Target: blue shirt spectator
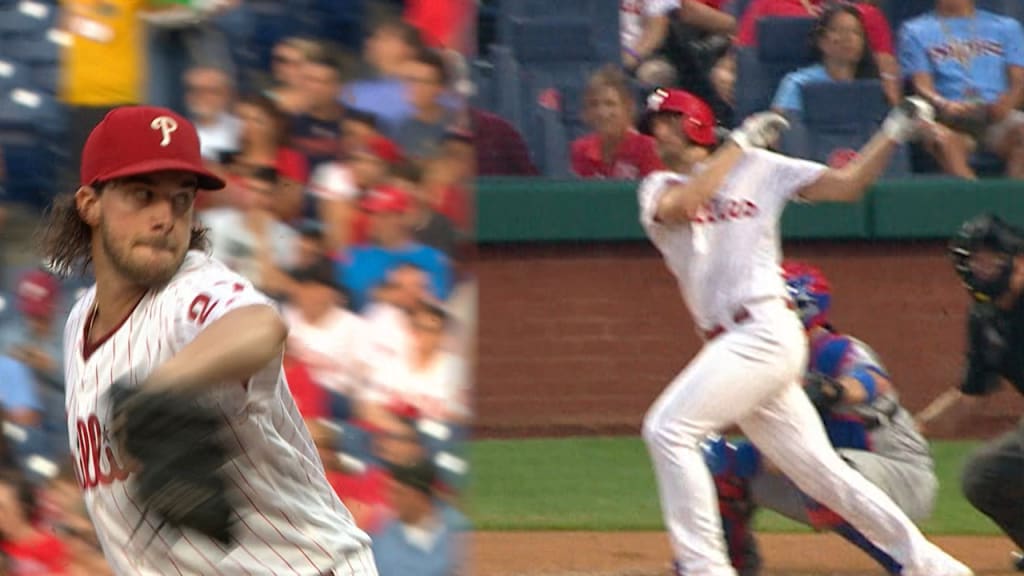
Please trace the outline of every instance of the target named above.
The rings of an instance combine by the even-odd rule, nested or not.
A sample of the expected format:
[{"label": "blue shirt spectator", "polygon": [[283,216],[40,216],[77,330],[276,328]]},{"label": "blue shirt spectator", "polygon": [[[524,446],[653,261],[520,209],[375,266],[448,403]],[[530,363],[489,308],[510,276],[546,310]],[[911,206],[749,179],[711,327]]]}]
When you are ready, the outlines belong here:
[{"label": "blue shirt spectator", "polygon": [[338,271],[341,282],[350,292],[352,309],[360,311],[371,299],[371,291],[386,280],[389,272],[405,264],[410,264],[424,271],[428,276],[432,295],[439,300],[446,300],[451,290],[451,268],[449,262],[443,253],[431,247],[414,242],[410,242],[400,247],[390,248],[376,245],[358,246],[351,249],[346,259],[338,264]]},{"label": "blue shirt spectator", "polygon": [[465,530],[467,522],[464,517],[451,507],[438,503],[435,507],[434,525],[428,528],[407,526],[401,520],[396,520],[385,526],[381,530],[373,539],[373,550],[379,576],[450,576],[461,573],[459,568],[462,552],[458,538],[461,532]]},{"label": "blue shirt spectator", "polygon": [[382,131],[390,135],[394,135],[405,120],[412,115],[413,109],[406,97],[404,82],[399,78],[391,78],[383,77],[378,79],[362,80],[351,83],[346,89],[343,95],[343,101],[347,107],[354,108],[373,114],[380,122]]},{"label": "blue shirt spectator", "polygon": [[906,75],[911,77],[921,73],[929,74],[939,95],[948,100],[959,101],[977,98],[988,103],[996,101],[1008,88],[1008,66],[1024,66],[1024,31],[1017,20],[982,10],[975,10],[972,17],[945,18],[932,11],[904,23],[899,34],[899,49],[900,63]]},{"label": "blue shirt spectator", "polygon": [[6,355],[0,355],[0,404],[10,416],[26,412],[39,412],[43,408],[37,390],[34,376],[30,368],[24,364]]},{"label": "blue shirt spectator", "polygon": [[429,280],[430,291],[434,298],[446,300],[452,287],[452,272],[450,263],[443,253],[433,248],[415,242],[407,213],[411,206],[411,199],[404,191],[393,187],[381,187],[371,191],[361,204],[363,209],[370,213],[370,235],[375,244],[352,247],[338,262],[337,271],[340,283],[350,291],[352,310],[360,311],[370,301],[372,291],[388,278],[389,273],[403,265],[411,265],[425,272]]},{"label": "blue shirt spectator", "polygon": [[803,111],[802,89],[804,85],[820,82],[834,82],[822,64],[816,64],[788,73],[781,81],[773,100],[771,108],[788,113],[799,113]]}]

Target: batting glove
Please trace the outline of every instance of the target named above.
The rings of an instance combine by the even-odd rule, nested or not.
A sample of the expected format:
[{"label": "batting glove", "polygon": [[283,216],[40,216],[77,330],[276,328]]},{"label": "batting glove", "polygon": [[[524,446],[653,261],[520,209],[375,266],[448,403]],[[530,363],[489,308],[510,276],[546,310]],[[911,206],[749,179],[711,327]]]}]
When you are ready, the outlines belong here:
[{"label": "batting glove", "polygon": [[780,114],[773,112],[761,112],[747,118],[740,127],[731,132],[730,139],[746,152],[754,148],[766,148],[776,142],[782,132],[790,127],[789,122]]},{"label": "batting glove", "polygon": [[921,131],[921,127],[934,122],[935,112],[932,105],[920,97],[912,96],[906,98],[898,105],[891,110],[882,124],[882,131],[890,139],[897,143],[904,143],[919,136]]}]

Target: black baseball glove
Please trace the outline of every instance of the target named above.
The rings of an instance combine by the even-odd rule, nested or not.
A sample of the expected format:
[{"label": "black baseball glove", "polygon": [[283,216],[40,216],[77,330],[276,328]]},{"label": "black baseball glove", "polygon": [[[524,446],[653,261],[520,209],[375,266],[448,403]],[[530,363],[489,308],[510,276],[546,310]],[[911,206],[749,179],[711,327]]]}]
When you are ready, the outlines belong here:
[{"label": "black baseball glove", "polygon": [[232,453],[224,439],[224,425],[221,415],[183,395],[172,392],[151,392],[116,382],[109,393],[112,405],[113,438],[124,456],[133,461],[135,469],[133,490],[143,508],[143,518],[151,513],[159,517],[157,532],[166,524],[183,529],[193,529],[227,546],[233,544],[233,523],[236,516],[222,468],[230,461]]},{"label": "black baseball glove", "polygon": [[835,379],[825,374],[815,371],[811,371],[805,377],[804,388],[811,401],[818,410],[823,413],[829,412],[843,401],[844,397],[844,389],[840,383]]}]

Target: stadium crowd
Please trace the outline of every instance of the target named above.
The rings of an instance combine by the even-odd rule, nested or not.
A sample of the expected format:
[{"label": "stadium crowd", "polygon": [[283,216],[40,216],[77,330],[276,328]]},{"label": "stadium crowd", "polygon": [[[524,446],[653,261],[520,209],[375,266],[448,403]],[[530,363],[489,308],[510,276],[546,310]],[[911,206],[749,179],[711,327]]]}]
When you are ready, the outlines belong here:
[{"label": "stadium crowd", "polygon": [[[438,576],[463,573],[461,496],[468,473],[463,451],[471,417],[475,285],[465,266],[473,235],[475,155],[471,116],[465,100],[465,60],[473,37],[475,6],[471,1],[310,2],[307,8],[327,10],[308,20],[296,15],[289,26],[274,26],[302,11],[292,3],[250,0],[147,2],[141,0],[1,3],[2,14],[48,18],[42,38],[60,45],[54,100],[60,105],[62,165],[41,195],[48,198],[77,189],[79,154],[90,129],[116,106],[148,102],[173,108],[196,123],[207,166],[228,181],[228,188],[197,198],[197,217],[207,229],[214,255],[277,301],[290,329],[284,365],[293,396],[310,430],[331,483],[360,526],[372,536],[380,575]],[[89,279],[56,278],[42,263],[12,252],[28,248],[4,245],[0,305],[0,407],[4,433],[0,442],[0,576],[109,574],[79,490],[80,462],[71,461],[65,415],[62,346],[64,318]],[[358,3],[360,17],[353,28],[340,25]],[[20,207],[0,204],[0,233],[5,213],[25,214]],[[8,149],[0,126],[0,151]],[[6,55],[0,48],[0,77]]]},{"label": "stadium crowd", "polygon": [[[856,114],[841,108],[877,108],[872,129],[880,125],[885,109],[906,94],[920,95],[935,106],[938,122],[908,153],[912,160],[900,176],[939,172],[966,180],[989,175],[1024,178],[1024,39],[1021,27],[1024,5],[1017,1],[953,0],[866,0],[842,2],[831,0],[623,0],[619,2],[617,53],[603,59],[581,54],[576,66],[590,75],[584,79],[549,79],[556,64],[531,61],[533,47],[520,45],[518,38],[529,38],[535,22],[544,19],[575,25],[573,10],[585,15],[594,1],[563,10],[553,6],[541,15],[510,14],[499,1],[491,14],[498,21],[495,42],[509,44],[514,68],[507,67],[494,49],[478,60],[499,75],[512,69],[529,88],[518,102],[493,93],[477,100],[479,107],[505,112],[518,138],[506,138],[503,155],[526,158],[525,162],[484,167],[484,158],[499,156],[494,150],[480,151],[481,175],[573,175],[584,178],[637,179],[660,167],[652,140],[643,133],[643,100],[659,87],[685,88],[711,105],[722,128],[733,127],[748,114],[769,107],[786,115],[795,129],[779,143],[783,153],[833,163],[846,162],[873,130],[837,126]],[[867,86],[852,99],[832,103],[812,102],[813,110],[806,109],[802,94],[815,84]],[[545,110],[553,110],[569,151],[565,168],[552,161],[551,147],[561,146],[548,124],[541,126]],[[765,24],[785,21],[781,27],[762,46],[757,35]],[[591,31],[599,48],[613,29],[595,24]],[[823,126],[829,140],[814,140],[816,127]],[[795,135],[810,132],[810,145]],[[505,2],[525,6],[529,2]]]}]

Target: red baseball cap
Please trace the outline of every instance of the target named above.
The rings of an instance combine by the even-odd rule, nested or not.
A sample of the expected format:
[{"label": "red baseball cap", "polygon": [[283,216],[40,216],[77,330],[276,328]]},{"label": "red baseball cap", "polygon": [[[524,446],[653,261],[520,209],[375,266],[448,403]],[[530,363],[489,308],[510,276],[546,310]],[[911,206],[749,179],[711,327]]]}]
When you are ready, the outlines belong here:
[{"label": "red baseball cap", "polygon": [[223,188],[226,183],[206,169],[200,154],[199,138],[195,128],[191,122],[169,109],[149,106],[126,106],[113,109],[91,132],[83,148],[80,174],[82,186],[118,178],[166,170],[179,170],[193,173],[198,176],[200,189],[215,190]]},{"label": "red baseball cap", "polygon": [[362,207],[366,210],[373,213],[386,212],[403,213],[409,208],[410,202],[409,196],[402,190],[398,188],[389,186],[374,188],[362,202]]},{"label": "red baseball cap", "polygon": [[25,274],[20,280],[17,287],[17,305],[23,315],[30,317],[50,316],[56,310],[57,296],[60,288],[57,278],[43,270],[34,270]]}]

